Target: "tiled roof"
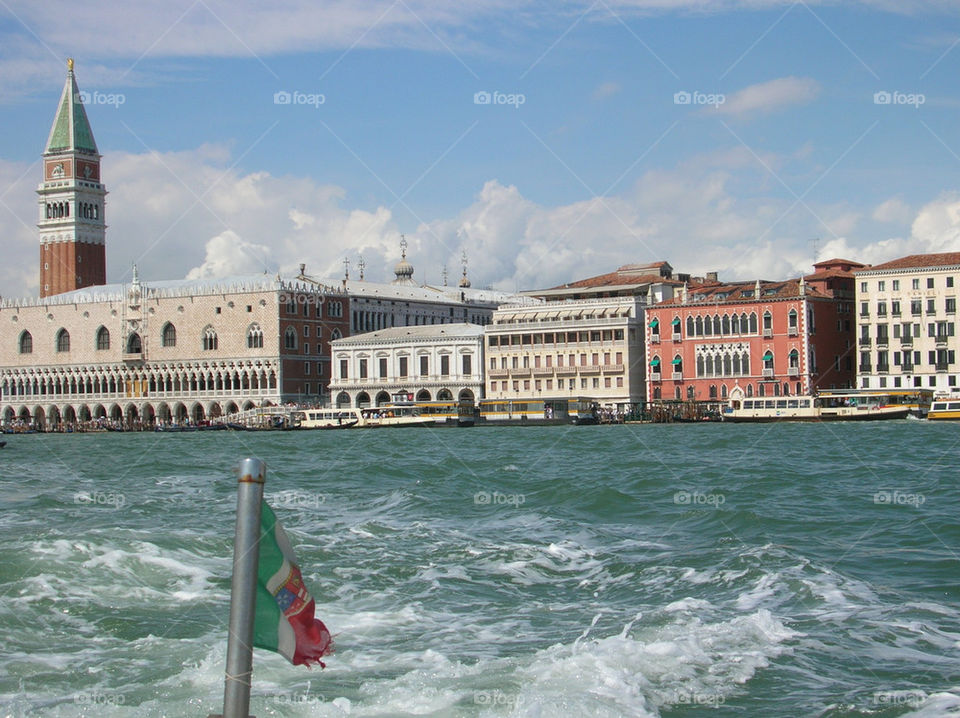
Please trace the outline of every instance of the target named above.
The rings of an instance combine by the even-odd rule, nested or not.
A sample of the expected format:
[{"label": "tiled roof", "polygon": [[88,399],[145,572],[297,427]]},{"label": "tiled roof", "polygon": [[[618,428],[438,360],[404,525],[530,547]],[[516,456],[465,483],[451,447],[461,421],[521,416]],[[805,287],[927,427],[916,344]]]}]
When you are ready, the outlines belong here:
[{"label": "tiled roof", "polygon": [[814,263],[814,268],[828,267],[832,267],[836,265],[847,266],[854,268],[860,268],[868,266],[862,263],[841,258],[834,258]]},{"label": "tiled roof", "polygon": [[[684,305],[680,295],[658,303],[656,306],[693,306],[703,304],[768,301],[792,298],[800,296],[798,280],[775,282],[761,280],[760,285],[761,292],[759,297],[754,296],[756,289],[756,282],[746,282],[696,286],[688,289],[687,301]],[[829,296],[807,285],[804,296],[815,298],[825,298]]]},{"label": "tiled roof", "polygon": [[657,274],[635,275],[626,275],[618,271],[588,278],[551,288],[552,289],[583,288],[589,288],[609,286],[638,285],[656,283],[666,283],[681,286],[682,282],[670,279],[666,279]]},{"label": "tiled roof", "polygon": [[805,281],[813,281],[837,277],[851,279],[854,277],[853,272],[837,268],[832,268],[815,272],[815,273],[804,276]]},{"label": "tiled roof", "polygon": [[887,270],[951,266],[960,265],[960,252],[949,252],[947,253],[921,254],[907,256],[884,263],[868,267],[860,271],[867,272]]}]

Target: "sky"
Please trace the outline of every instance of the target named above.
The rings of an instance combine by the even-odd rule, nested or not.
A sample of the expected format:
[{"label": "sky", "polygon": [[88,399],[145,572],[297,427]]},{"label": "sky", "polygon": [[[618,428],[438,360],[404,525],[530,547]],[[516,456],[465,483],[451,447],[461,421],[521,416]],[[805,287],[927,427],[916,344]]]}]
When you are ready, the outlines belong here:
[{"label": "sky", "polygon": [[782,279],[809,272],[814,261],[838,256],[870,264],[919,252],[960,251],[960,4],[952,0],[508,0],[441,2],[430,0],[295,0],[268,4],[244,0],[175,0],[85,4],[60,0],[0,0],[0,296],[32,296],[38,292],[37,188],[41,157],[71,57],[103,163],[106,205],[108,282],[128,281],[135,262],[144,281],[257,272],[296,272],[301,262],[316,278],[341,279],[347,258],[354,278],[362,256],[367,280],[390,281],[404,234],[418,283],[457,282],[465,252],[472,285],[514,291],[547,287],[614,270],[622,264],[667,260],[681,273],[719,272],[721,279]]}]

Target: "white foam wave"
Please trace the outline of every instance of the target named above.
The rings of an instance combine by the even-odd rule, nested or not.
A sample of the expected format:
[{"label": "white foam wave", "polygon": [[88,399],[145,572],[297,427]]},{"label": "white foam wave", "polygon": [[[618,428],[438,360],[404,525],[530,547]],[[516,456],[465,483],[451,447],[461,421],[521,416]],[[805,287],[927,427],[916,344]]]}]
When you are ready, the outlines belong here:
[{"label": "white foam wave", "polygon": [[774,658],[790,650],[786,643],[800,634],[788,628],[768,611],[761,609],[753,614],[715,623],[704,623],[697,619],[684,619],[658,627],[639,626],[632,631],[598,639],[578,639],[571,645],[557,645],[537,653],[530,665],[518,671],[523,687],[519,697],[525,711],[535,710],[541,715],[657,716],[661,706],[682,704],[715,705],[723,702]]}]

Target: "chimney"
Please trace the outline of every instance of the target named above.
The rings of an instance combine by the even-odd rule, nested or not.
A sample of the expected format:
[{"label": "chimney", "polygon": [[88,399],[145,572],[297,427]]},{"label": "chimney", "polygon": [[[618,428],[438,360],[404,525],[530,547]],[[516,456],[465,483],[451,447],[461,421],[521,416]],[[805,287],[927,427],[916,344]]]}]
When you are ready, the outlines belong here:
[{"label": "chimney", "polygon": [[706,281],[713,283],[718,283],[718,272],[716,271],[706,272]]}]

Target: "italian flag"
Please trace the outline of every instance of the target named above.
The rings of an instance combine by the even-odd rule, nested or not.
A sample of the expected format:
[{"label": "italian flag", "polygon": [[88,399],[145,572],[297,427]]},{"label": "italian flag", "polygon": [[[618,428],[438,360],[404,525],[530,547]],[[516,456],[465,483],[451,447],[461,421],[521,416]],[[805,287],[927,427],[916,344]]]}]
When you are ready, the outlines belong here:
[{"label": "italian flag", "polygon": [[310,665],[316,662],[325,667],[320,658],[333,652],[333,643],[329,632],[323,623],[315,617],[315,603],[305,586],[292,547],[286,534],[269,505],[263,500],[261,507],[261,528],[254,633],[254,645],[279,653],[295,665]]}]

